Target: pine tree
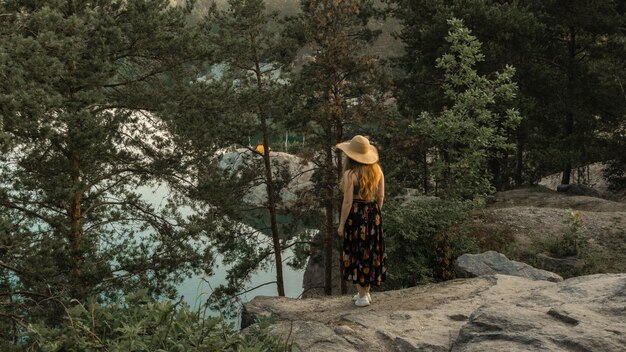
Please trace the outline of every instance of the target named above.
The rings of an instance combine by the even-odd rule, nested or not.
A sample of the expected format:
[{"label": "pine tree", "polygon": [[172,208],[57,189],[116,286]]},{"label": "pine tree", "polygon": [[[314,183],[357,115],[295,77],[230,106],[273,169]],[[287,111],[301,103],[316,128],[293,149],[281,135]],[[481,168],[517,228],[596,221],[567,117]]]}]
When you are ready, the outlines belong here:
[{"label": "pine tree", "polygon": [[451,30],[446,38],[450,45],[450,51],[437,60],[437,67],[444,72],[442,87],[450,106],[437,114],[423,112],[414,124],[418,136],[427,136],[431,143],[428,149],[431,160],[432,176],[439,186],[443,195],[450,197],[472,198],[476,196],[486,196],[493,192],[486,162],[494,150],[505,150],[513,147],[507,140],[506,130],[516,127],[520,120],[519,113],[514,109],[508,109],[502,114],[498,113],[500,106],[505,105],[515,97],[517,87],[512,80],[515,70],[509,66],[501,72],[496,72],[493,79],[477,74],[476,65],[484,59],[480,43],[463,24],[462,20],[454,19],[448,21]]},{"label": "pine tree", "polygon": [[312,60],[304,65],[300,73],[299,92],[303,98],[301,118],[305,121],[311,137],[306,140],[317,151],[319,171],[317,178],[317,190],[321,192],[321,203],[325,209],[324,242],[325,272],[325,294],[331,294],[332,274],[332,250],[336,229],[334,218],[339,209],[338,183],[341,177],[341,152],[333,147],[346,137],[346,128],[352,127],[354,131],[359,123],[374,123],[382,114],[382,103],[384,90],[381,86],[381,77],[385,76],[380,72],[378,58],[363,54],[364,49],[371,43],[378,33],[369,29],[368,22],[378,13],[373,1],[359,0],[335,1],[305,0],[301,2],[302,13],[299,18],[302,27],[304,40],[312,52]]},{"label": "pine tree", "polygon": [[561,184],[569,184],[573,178],[572,170],[601,159],[607,151],[599,145],[599,132],[608,126],[612,129],[623,117],[626,110],[626,104],[619,86],[619,78],[623,76],[623,58],[625,53],[623,45],[624,31],[624,13],[619,11],[620,3],[610,0],[596,1],[592,3],[585,1],[554,1],[543,3],[543,11],[539,16],[546,25],[546,30],[543,38],[546,42],[545,51],[541,53],[541,57],[558,80],[560,88],[550,93],[555,109],[555,119],[559,125],[559,145],[563,158],[558,162],[562,172]]},{"label": "pine tree", "polygon": [[186,221],[177,209],[182,205],[175,196],[160,210],[141,197],[140,189],[157,185],[177,176],[181,153],[175,149],[158,114],[174,89],[171,78],[191,76],[189,63],[207,56],[206,46],[200,45],[199,33],[185,24],[191,6],[172,8],[167,0],[94,1],[25,1],[11,0],[0,3],[1,38],[0,45],[0,118],[3,136],[0,163],[0,212],[3,222],[0,228],[0,265],[3,282],[2,299],[11,303],[2,306],[2,320],[7,317],[22,322],[43,318],[55,324],[71,298],[81,300],[89,296],[102,298],[121,295],[123,290],[147,287],[152,295],[175,294],[174,285],[192,273],[211,273],[213,260],[210,250],[197,246],[200,231],[184,227]]},{"label": "pine tree", "polygon": [[[494,2],[481,0],[445,1],[434,0],[414,1],[394,0],[395,14],[404,24],[399,37],[405,44],[407,53],[396,62],[402,70],[398,78],[398,99],[401,115],[406,118],[414,118],[423,111],[437,111],[447,104],[442,93],[437,87],[443,78],[441,71],[434,69],[434,62],[448,47],[443,39],[447,30],[446,20],[452,17],[460,18],[484,44],[483,49],[486,60],[476,67],[481,74],[496,71],[511,63],[516,69],[516,80],[519,86],[519,93],[515,102],[524,118],[517,130],[510,133],[509,139],[516,142],[515,154],[507,153],[490,160],[490,172],[493,178],[492,184],[499,189],[524,183],[534,183],[547,174],[566,170],[568,165],[583,165],[605,159],[611,153],[610,142],[604,138],[623,114],[625,102],[620,95],[619,79],[623,76],[623,45],[618,44],[623,36],[620,25],[624,21],[623,6],[619,2],[605,1],[594,3],[579,1],[510,1]],[[411,162],[419,168],[424,168],[425,151],[421,150]],[[569,35],[570,30],[576,33],[574,42]],[[567,42],[573,45],[569,51]]]},{"label": "pine tree", "polygon": [[[513,150],[493,152],[488,162],[492,185],[497,189],[503,189],[515,182],[521,183],[524,139],[519,133],[527,129],[529,119],[526,115],[528,111],[527,106],[532,107],[534,102],[525,92],[541,88],[536,85],[535,76],[524,74],[532,69],[528,56],[543,27],[525,3],[513,2],[466,1],[394,1],[394,15],[404,24],[398,36],[405,45],[405,54],[395,60],[396,66],[401,69],[397,77],[397,95],[401,117],[407,120],[414,119],[424,111],[438,112],[450,103],[441,88],[444,72],[436,68],[436,60],[448,50],[449,45],[445,40],[449,27],[446,21],[453,17],[461,19],[484,44],[482,48],[486,58],[475,67],[478,72],[487,74],[502,69],[507,65],[513,65],[516,69],[520,93],[514,103],[524,111],[524,118],[518,130],[507,131],[509,141],[518,141],[517,153],[511,154]],[[398,164],[410,163],[410,167],[403,167],[404,170],[419,170],[419,172],[405,173],[403,177],[409,184],[420,185],[424,193],[434,191],[428,181],[429,176],[427,142],[422,137],[418,140],[409,135],[401,139],[400,144],[416,147],[411,154],[405,153],[404,161]]]},{"label": "pine tree", "polygon": [[[259,132],[262,137],[262,149],[261,153],[263,174],[262,181],[266,186],[267,202],[271,230],[272,246],[270,251],[273,255],[276,269],[276,283],[279,297],[285,295],[282,265],[282,247],[277,218],[277,206],[280,190],[277,183],[278,165],[272,163],[270,140],[274,128],[284,119],[289,110],[288,102],[289,84],[288,72],[297,48],[296,44],[283,35],[283,30],[277,13],[267,13],[264,0],[229,0],[226,9],[221,11],[214,6],[207,19],[214,28],[212,38],[218,47],[218,57],[225,65],[222,81],[231,81],[231,99],[232,109],[230,118],[237,119],[236,115],[252,117],[238,125],[239,134],[232,139],[233,143],[250,148],[241,137]],[[253,150],[251,155],[256,155],[259,151]],[[251,245],[241,242],[242,246]]]},{"label": "pine tree", "polygon": [[[189,151],[183,169],[191,170],[186,182],[177,183],[180,190],[194,200],[194,226],[202,229],[227,268],[227,283],[214,288],[208,302],[215,309],[235,308],[239,296],[253,289],[246,286],[253,274],[270,266],[276,266],[276,280],[262,285],[277,284],[278,295],[285,296],[283,275],[283,250],[300,242],[297,216],[293,216],[293,228],[277,222],[282,210],[281,190],[294,178],[276,156],[277,146],[270,143],[277,136],[282,136],[283,122],[292,109],[290,66],[298,46],[293,40],[284,35],[285,23],[276,13],[268,12],[262,0],[230,0],[224,7],[212,6],[200,23],[209,46],[215,49],[215,61],[206,62],[205,73],[197,79],[188,82],[183,90],[184,102],[172,102],[169,107],[168,120],[169,129],[175,136],[178,148]],[[250,194],[259,186],[264,187],[265,199],[250,199]],[[261,140],[259,147],[250,144],[256,137]],[[235,313],[235,309],[227,309],[227,313]]]}]

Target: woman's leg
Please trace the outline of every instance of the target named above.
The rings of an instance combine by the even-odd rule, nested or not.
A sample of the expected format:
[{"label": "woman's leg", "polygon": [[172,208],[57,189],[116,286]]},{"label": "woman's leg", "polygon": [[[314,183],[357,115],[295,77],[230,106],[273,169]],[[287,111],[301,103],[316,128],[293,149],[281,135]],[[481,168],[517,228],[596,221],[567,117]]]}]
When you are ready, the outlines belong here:
[{"label": "woman's leg", "polygon": [[367,293],[364,288],[364,287],[360,286],[362,285],[357,284],[356,285],[355,284],[357,291],[359,295],[360,296],[362,297],[366,295]]},{"label": "woman's leg", "polygon": [[355,285],[360,296],[363,297],[367,295],[369,293],[370,289],[370,285],[364,286],[362,286],[358,284],[356,285]]}]

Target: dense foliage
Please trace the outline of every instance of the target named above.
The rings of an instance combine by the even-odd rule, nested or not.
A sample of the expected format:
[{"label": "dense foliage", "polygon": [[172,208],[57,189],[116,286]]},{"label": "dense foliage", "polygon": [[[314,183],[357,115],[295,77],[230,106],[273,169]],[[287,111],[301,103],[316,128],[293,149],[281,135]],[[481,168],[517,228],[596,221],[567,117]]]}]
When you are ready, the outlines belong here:
[{"label": "dense foliage", "polygon": [[[150,114],[157,111],[174,78],[191,75],[189,62],[208,58],[210,54],[204,46],[198,45],[199,33],[185,23],[189,8],[171,8],[168,1],[3,1],[0,5],[1,40],[0,125],[5,136],[0,159],[0,212],[4,225],[0,229],[0,279],[3,322],[42,321],[55,325],[61,323],[64,306],[70,306],[72,299],[83,300],[89,297],[112,298],[139,288],[147,288],[152,295],[175,296],[177,284],[193,273],[212,274],[213,255],[210,247],[203,246],[199,229],[190,228],[180,211],[181,203],[174,192],[159,208],[141,196],[142,188],[161,184],[183,172],[177,165],[182,155],[165,132],[163,123]],[[11,340],[15,339],[20,329],[0,329]]]},{"label": "dense foliage", "polygon": [[391,206],[385,210],[385,225],[386,243],[388,254],[388,280],[385,284],[385,289],[395,289],[414,286],[420,284],[437,281],[444,279],[442,269],[450,269],[454,258],[462,254],[477,251],[478,247],[476,242],[471,238],[461,233],[455,233],[444,239],[442,235],[447,228],[468,218],[468,211],[474,208],[475,204],[470,201],[444,200],[431,197],[422,197],[405,206]]},{"label": "dense foliage", "polygon": [[[220,177],[234,188],[241,187],[241,182],[264,185],[266,200],[262,204],[268,211],[260,216],[269,218],[267,227],[272,242],[264,241],[255,233],[245,230],[233,237],[232,233],[217,233],[214,243],[218,243],[225,263],[230,265],[227,285],[218,288],[215,297],[225,303],[244,288],[251,274],[261,266],[271,262],[276,267],[276,283],[278,295],[285,296],[282,257],[284,248],[290,245],[288,240],[293,238],[293,233],[284,234],[279,230],[277,205],[280,201],[280,192],[291,176],[285,168],[270,161],[270,137],[277,134],[292,109],[290,103],[290,63],[294,60],[297,44],[284,35],[285,24],[279,21],[277,13],[268,13],[262,0],[229,0],[223,10],[213,6],[202,22],[203,30],[209,34],[208,40],[215,45],[216,59],[220,64],[221,74],[208,83],[210,88],[218,88],[226,93],[218,97],[229,107],[209,118],[228,120],[231,133],[222,137],[223,142],[213,144],[213,148],[231,148],[235,146],[247,151],[241,156],[247,160],[241,168],[246,177]],[[202,177],[196,187],[192,186],[193,197],[209,205],[220,204],[229,218],[242,219],[250,216],[255,210],[241,203],[241,198],[223,197],[220,193],[206,192],[193,192],[193,189],[214,188],[214,178]],[[207,149],[203,134],[198,140],[198,128],[183,121],[185,127],[190,129],[179,134],[196,142],[197,150]],[[217,159],[194,158],[194,166],[199,170],[220,169]],[[260,151],[249,145],[250,135],[261,135]],[[215,131],[214,126],[204,123],[202,129]],[[211,95],[204,97],[210,105],[215,97]],[[207,121],[204,108],[199,119]],[[194,85],[207,85],[202,80]],[[175,125],[181,122],[174,120]],[[234,230],[236,226],[228,226]]]},{"label": "dense foliage", "polygon": [[493,191],[487,161],[505,153],[514,147],[506,138],[517,126],[521,119],[516,109],[506,107],[516,96],[517,87],[513,82],[514,68],[508,66],[501,72],[495,72],[493,80],[477,73],[476,65],[484,60],[480,43],[463,24],[461,20],[453,19],[449,21],[450,31],[446,39],[450,46],[449,51],[436,61],[436,67],[444,72],[442,87],[444,96],[450,105],[437,114],[424,112],[414,121],[415,134],[430,142],[425,152],[431,160],[427,160],[425,167],[430,168],[430,175],[440,193],[447,196],[471,198],[477,196],[489,196]]},{"label": "dense foliage", "polygon": [[[623,58],[626,54],[624,25],[626,18],[624,2],[608,0],[599,2],[550,0],[545,1],[427,0],[390,0],[394,14],[403,24],[398,36],[405,45],[405,54],[396,59],[398,89],[396,93],[402,118],[411,120],[425,112],[437,112],[449,105],[442,83],[444,73],[435,67],[435,62],[450,46],[444,39],[448,30],[447,21],[454,17],[461,19],[483,45],[484,61],[476,67],[480,74],[496,72],[511,64],[516,70],[515,80],[520,90],[513,102],[523,116],[519,128],[507,132],[507,141],[516,147],[489,157],[487,168],[491,184],[497,189],[536,182],[549,173],[563,172],[562,183],[588,181],[574,170],[593,162],[620,159],[615,151],[623,145],[626,99],[624,84],[626,72]],[[427,182],[429,171],[425,156],[428,145],[399,129],[401,156],[411,166],[399,178],[419,186],[425,192],[431,191]],[[609,174],[621,173],[622,166],[612,168]],[[418,150],[408,151],[410,145],[417,146]]]},{"label": "dense foliage", "polygon": [[302,0],[302,12],[298,19],[304,42],[314,53],[313,59],[303,64],[296,87],[300,103],[298,111],[299,115],[294,124],[309,137],[308,149],[315,163],[319,166],[314,176],[316,187],[315,197],[319,199],[318,204],[324,207],[324,225],[319,227],[324,234],[322,243],[325,262],[325,293],[331,295],[332,257],[336,230],[335,215],[340,209],[339,181],[342,177],[342,152],[333,146],[361,130],[364,123],[377,119],[381,114],[386,91],[383,82],[385,76],[381,69],[378,58],[364,53],[364,49],[371,44],[378,33],[370,28],[370,24],[378,14],[373,0],[348,0],[342,1]]},{"label": "dense foliage", "polygon": [[[626,59],[626,5],[623,1],[543,0],[418,0],[273,1],[255,0],[201,1],[135,0],[5,0],[0,5],[0,350],[33,346],[41,350],[191,350],[195,349],[272,350],[282,344],[264,332],[235,337],[228,326],[166,300],[177,296],[176,286],[192,274],[211,276],[218,256],[229,269],[226,285],[213,290],[210,306],[228,306],[247,290],[250,277],[259,270],[283,266],[285,248],[297,248],[292,263],[302,266],[310,253],[326,253],[326,293],[330,293],[332,251],[339,201],[340,155],[333,145],[357,134],[367,135],[380,148],[388,199],[408,187],[429,196],[405,207],[385,206],[386,232],[389,244],[389,289],[449,278],[454,257],[477,248],[478,240],[454,229],[468,211],[500,189],[535,183],[546,174],[562,172],[562,183],[589,181],[576,169],[594,162],[606,163],[605,177],[613,191],[623,191],[626,181]],[[287,140],[297,134],[299,156],[315,165],[312,190],[285,207],[279,192],[295,176],[273,163],[278,138]],[[397,58],[371,55],[380,24],[390,19],[397,24],[396,38],[405,51]],[[581,254],[579,223],[573,220],[570,232],[555,245],[567,254]],[[267,201],[255,204],[241,202],[259,183],[265,186]],[[156,187],[166,188],[168,196],[159,205],[145,196]],[[249,159],[226,168],[228,151]],[[284,18],[266,8],[284,10],[292,17]],[[314,239],[302,224],[321,231]],[[285,294],[278,269],[277,294]],[[147,293],[120,298],[143,287]],[[251,140],[263,145],[258,152]],[[279,226],[278,217],[289,219]]]},{"label": "dense foliage", "polygon": [[82,352],[87,351],[138,351],[154,352],[235,351],[242,352],[291,351],[294,346],[285,342],[279,337],[268,333],[272,318],[265,318],[260,321],[245,334],[237,334],[233,325],[220,318],[206,316],[206,310],[193,311],[182,301],[175,303],[169,301],[157,302],[144,291],[127,295],[123,300],[105,304],[99,304],[91,300],[66,309],[62,324],[52,327],[45,324],[35,324],[29,325],[26,338],[32,349],[43,352],[70,351]]}]

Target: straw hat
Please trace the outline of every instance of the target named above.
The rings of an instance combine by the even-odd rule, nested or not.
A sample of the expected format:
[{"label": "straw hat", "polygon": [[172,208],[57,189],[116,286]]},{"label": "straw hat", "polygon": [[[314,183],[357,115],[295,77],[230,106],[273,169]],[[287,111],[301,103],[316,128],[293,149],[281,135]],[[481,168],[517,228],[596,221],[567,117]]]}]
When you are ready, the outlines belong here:
[{"label": "straw hat", "polygon": [[368,139],[360,135],[357,135],[349,141],[340,143],[336,145],[339,149],[343,151],[347,156],[356,161],[363,164],[373,164],[377,162],[379,158],[378,152],[376,148],[370,144]]}]

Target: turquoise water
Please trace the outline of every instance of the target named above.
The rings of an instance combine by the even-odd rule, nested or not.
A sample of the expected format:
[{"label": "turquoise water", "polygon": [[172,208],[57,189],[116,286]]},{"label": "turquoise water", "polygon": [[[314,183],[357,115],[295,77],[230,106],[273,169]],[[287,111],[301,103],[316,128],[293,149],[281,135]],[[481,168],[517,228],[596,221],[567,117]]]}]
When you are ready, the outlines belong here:
[{"label": "turquoise water", "polygon": [[[226,283],[226,268],[219,266],[215,271],[215,275],[207,278],[197,277],[193,277],[182,283],[179,287],[179,294],[183,295],[185,300],[193,307],[198,307],[204,303],[212,291],[211,287],[216,287],[221,284]],[[286,296],[294,298],[298,297],[303,292],[302,283],[303,271],[297,271],[292,269],[286,265],[283,265],[283,272]],[[257,296],[277,296],[277,288],[275,284],[269,284],[256,289],[240,296],[243,302],[247,302]],[[254,275],[248,286],[252,288],[271,281],[275,281],[275,267],[267,271],[261,271]],[[285,257],[289,256],[290,252],[284,252]]]},{"label": "turquoise water", "polygon": [[[221,258],[218,258],[219,265],[215,267],[213,276],[207,277],[195,276],[184,281],[178,288],[179,293],[190,306],[196,308],[202,305],[212,292],[213,288],[226,283],[226,270],[228,269],[221,264]],[[285,288],[285,293],[287,297],[298,297],[302,292],[302,281],[304,270],[294,270],[287,265],[283,265],[283,272]],[[143,187],[137,191],[142,195],[142,198],[149,202],[157,208],[162,204],[167,196],[168,191],[166,187]],[[240,296],[242,302],[247,302],[258,296],[277,296],[277,290],[276,284],[269,284],[260,287]],[[275,266],[271,266],[268,270],[260,271],[253,275],[247,287],[252,288],[271,281],[275,281]],[[293,253],[289,249],[283,253],[283,261],[287,262]],[[220,312],[211,312],[216,316]]]}]

